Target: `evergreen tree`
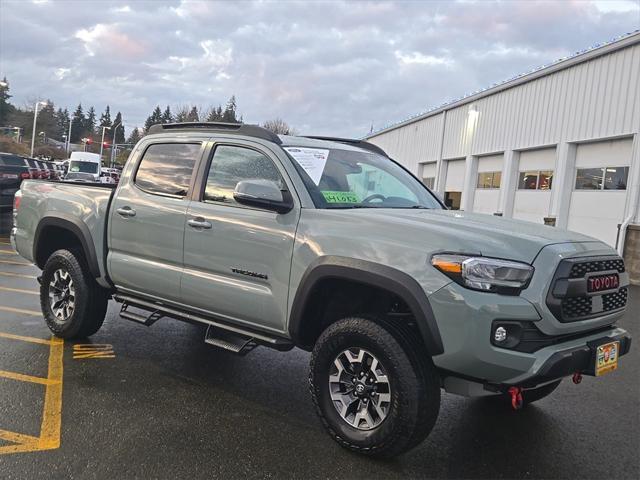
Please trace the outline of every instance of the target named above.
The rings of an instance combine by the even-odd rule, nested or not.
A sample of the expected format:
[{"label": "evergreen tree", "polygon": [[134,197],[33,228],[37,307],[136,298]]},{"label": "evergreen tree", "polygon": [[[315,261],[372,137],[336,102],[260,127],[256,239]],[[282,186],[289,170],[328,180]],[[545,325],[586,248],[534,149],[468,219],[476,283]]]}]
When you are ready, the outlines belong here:
[{"label": "evergreen tree", "polygon": [[86,119],[83,112],[82,106],[80,103],[73,114],[71,130],[72,128],[71,139],[70,138],[71,143],[78,143],[85,135],[85,129]]},{"label": "evergreen tree", "polygon": [[109,105],[107,105],[105,111],[101,116],[100,119],[100,124],[98,125],[102,126],[111,127],[112,125],[111,117],[110,113],[110,109]]},{"label": "evergreen tree", "polygon": [[207,118],[207,121],[212,122],[218,122],[222,121],[223,113],[223,111],[221,105],[217,106],[219,107],[213,107],[210,112]]},{"label": "evergreen tree", "polygon": [[[38,111],[36,131],[36,135],[40,134],[40,132],[44,132],[44,137],[49,138],[58,138],[60,134],[57,123],[53,101],[47,100],[46,105],[41,106]],[[38,139],[42,139],[41,135]]]},{"label": "evergreen tree", "polygon": [[155,124],[159,124],[162,123],[162,112],[159,106],[156,106],[156,107],[152,113],[146,120],[144,129],[145,133],[147,133],[150,127]]},{"label": "evergreen tree", "polygon": [[139,141],[142,137],[138,128],[134,128],[131,133],[126,142],[126,143],[134,145]]},{"label": "evergreen tree", "polygon": [[224,111],[222,115],[222,121],[230,123],[239,123],[235,113],[237,108],[235,96],[234,94],[229,100]]},{"label": "evergreen tree", "polygon": [[169,105],[167,105],[165,110],[162,115],[161,119],[161,123],[171,123],[173,122],[173,118]]},{"label": "evergreen tree", "polygon": [[2,85],[6,86],[0,86],[0,126],[7,126],[9,123],[9,118],[11,114],[15,111],[15,107],[8,100],[12,97],[9,93],[9,85],[5,75],[2,81]]},{"label": "evergreen tree", "polygon": [[93,106],[91,106],[88,111],[84,124],[84,131],[86,137],[93,137],[96,133],[96,115],[95,110]]},{"label": "evergreen tree", "polygon": [[57,140],[63,141],[65,137],[68,133],[69,120],[69,113],[67,109],[63,110],[59,107],[55,115],[58,133]]},{"label": "evergreen tree", "polygon": [[187,117],[186,121],[189,122],[199,122],[199,115],[198,110],[196,106],[193,106],[190,111]]},{"label": "evergreen tree", "polygon": [[125,134],[123,122],[121,112],[117,112],[116,116],[114,120],[113,125],[117,125],[112,133],[112,140],[114,144],[120,144],[125,143]]},{"label": "evergreen tree", "polygon": [[179,123],[186,122],[189,114],[189,106],[185,105],[181,105],[183,106],[178,106],[176,109],[177,113],[176,113],[174,118],[175,122]]}]

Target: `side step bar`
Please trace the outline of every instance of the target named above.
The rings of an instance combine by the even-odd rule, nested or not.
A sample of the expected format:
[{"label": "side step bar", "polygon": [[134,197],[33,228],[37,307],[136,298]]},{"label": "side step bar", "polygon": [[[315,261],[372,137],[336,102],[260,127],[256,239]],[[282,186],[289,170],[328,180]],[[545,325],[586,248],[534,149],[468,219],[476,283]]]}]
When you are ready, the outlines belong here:
[{"label": "side step bar", "polygon": [[[115,294],[113,299],[122,303],[120,317],[150,326],[162,317],[170,317],[179,320],[208,326],[204,342],[240,354],[246,354],[259,344],[283,351],[292,349],[294,345],[290,340],[261,332],[257,332],[234,325],[230,325],[210,318],[127,295]],[[146,315],[130,311],[131,306],[150,313]]]}]

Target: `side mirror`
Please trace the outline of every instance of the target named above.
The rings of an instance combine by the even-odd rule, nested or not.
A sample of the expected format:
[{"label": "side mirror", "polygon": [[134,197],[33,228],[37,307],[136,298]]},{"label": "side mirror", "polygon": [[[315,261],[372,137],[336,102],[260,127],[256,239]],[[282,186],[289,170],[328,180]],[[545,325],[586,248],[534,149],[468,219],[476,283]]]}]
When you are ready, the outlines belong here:
[{"label": "side mirror", "polygon": [[247,180],[238,182],[235,188],[233,196],[238,203],[259,208],[270,210],[279,213],[287,213],[293,208],[294,204],[291,194],[288,190],[282,190],[276,182],[268,180],[258,179],[253,180]]}]

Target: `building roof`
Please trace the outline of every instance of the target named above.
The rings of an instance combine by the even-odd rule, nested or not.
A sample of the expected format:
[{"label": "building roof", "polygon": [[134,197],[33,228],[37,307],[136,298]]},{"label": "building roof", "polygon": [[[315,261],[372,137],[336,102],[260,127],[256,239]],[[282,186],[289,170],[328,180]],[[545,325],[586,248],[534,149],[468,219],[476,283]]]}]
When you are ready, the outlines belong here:
[{"label": "building roof", "polygon": [[494,94],[499,92],[553,73],[633,45],[640,43],[640,29],[618,36],[606,42],[600,43],[549,63],[514,76],[508,79],[452,100],[447,101],[440,105],[414,115],[404,120],[390,124],[377,131],[367,134],[364,139],[372,138],[389,131],[414,123],[423,119]]}]

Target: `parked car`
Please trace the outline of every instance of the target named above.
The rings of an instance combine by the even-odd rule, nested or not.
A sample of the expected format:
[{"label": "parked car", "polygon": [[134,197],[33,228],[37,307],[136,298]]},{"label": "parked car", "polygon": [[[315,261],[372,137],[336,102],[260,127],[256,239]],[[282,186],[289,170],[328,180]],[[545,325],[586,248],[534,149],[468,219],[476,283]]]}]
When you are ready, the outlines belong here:
[{"label": "parked car", "polygon": [[471,397],[490,396],[517,409],[551,394],[566,377],[599,376],[617,370],[632,341],[629,334],[615,324],[625,312],[629,281],[624,262],[611,247],[591,237],[561,229],[487,215],[447,210],[426,186],[372,143],[339,138],[280,136],[257,126],[208,123],[154,125],[130,154],[119,185],[74,185],[26,180],[18,191],[11,240],[19,254],[42,269],[40,299],[46,325],[59,338],[84,338],[100,330],[110,298],[122,304],[120,316],[150,326],[163,316],[207,326],[204,342],[243,355],[259,345],[285,350],[298,347],[312,352],[309,381],[312,400],[327,432],[342,446],[367,455],[394,456],[416,446],[429,434],[439,413],[441,390]]},{"label": "parked car", "polygon": [[21,183],[24,179],[32,178],[30,169],[26,158],[15,154],[7,153],[0,153],[0,209],[3,210],[12,208],[15,193],[18,191]]}]

